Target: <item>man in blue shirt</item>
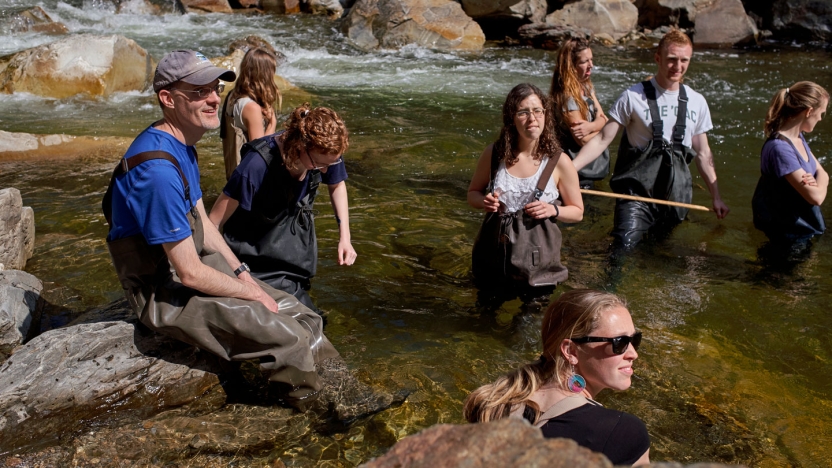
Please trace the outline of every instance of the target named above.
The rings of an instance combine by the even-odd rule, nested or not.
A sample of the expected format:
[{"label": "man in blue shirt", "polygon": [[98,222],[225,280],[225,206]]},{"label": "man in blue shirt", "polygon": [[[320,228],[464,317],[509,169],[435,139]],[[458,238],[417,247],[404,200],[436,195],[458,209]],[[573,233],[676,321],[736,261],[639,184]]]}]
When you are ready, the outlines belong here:
[{"label": "man in blue shirt", "polygon": [[128,300],[142,322],[150,328],[199,347],[228,360],[260,359],[262,369],[272,381],[288,385],[286,399],[290,402],[312,398],[320,389],[315,364],[338,354],[322,333],[322,320],[290,295],[276,290],[252,278],[246,265],[236,258],[206,214],[200,188],[200,176],[195,145],[207,130],[219,128],[220,95],[225,85],[219,80],[232,81],[236,79],[235,72],[213,66],[200,52],[181,50],[169,53],[159,62],[154,79],[154,88],[164,117],[137,136],[114,172],[104,203],[104,210],[110,224],[107,241],[114,264]]}]

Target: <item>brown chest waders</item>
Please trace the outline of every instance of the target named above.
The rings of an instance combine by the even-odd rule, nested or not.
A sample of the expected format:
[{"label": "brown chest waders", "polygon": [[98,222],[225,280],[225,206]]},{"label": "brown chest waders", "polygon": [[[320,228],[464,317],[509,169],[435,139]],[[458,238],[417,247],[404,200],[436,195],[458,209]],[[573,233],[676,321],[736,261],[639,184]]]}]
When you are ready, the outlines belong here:
[{"label": "brown chest waders", "polygon": [[[323,333],[321,318],[288,294],[260,282],[261,287],[278,303],[280,313],[274,314],[259,302],[233,298],[209,296],[183,285],[171,265],[161,245],[150,245],[139,235],[108,241],[108,246],[117,274],[130,304],[142,323],[151,329],[175,338],[232,361],[259,359],[261,368],[271,381],[288,384],[294,388],[293,397],[302,398],[320,391],[320,383],[315,370],[318,362],[339,355]],[[232,269],[221,255],[204,249],[203,227],[199,214],[190,201],[190,186],[174,157],[164,152],[155,151],[142,153],[122,160],[114,171],[103,204],[105,215],[110,224],[112,192],[116,178],[143,162],[155,159],[164,159],[172,163],[180,173],[185,189],[185,198],[190,207],[188,214],[194,244],[203,264],[234,278]]]}]

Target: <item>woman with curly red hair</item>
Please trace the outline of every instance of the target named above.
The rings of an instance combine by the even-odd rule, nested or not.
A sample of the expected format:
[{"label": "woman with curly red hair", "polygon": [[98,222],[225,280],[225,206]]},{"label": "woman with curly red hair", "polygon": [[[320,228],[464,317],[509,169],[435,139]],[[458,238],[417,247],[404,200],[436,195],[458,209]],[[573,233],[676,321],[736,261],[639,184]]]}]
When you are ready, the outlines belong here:
[{"label": "woman with curly red hair", "polygon": [[309,308],[320,313],[307,294],[311,278],[316,274],[317,246],[312,206],[320,183],[327,184],[340,232],[338,259],[340,265],[352,265],[357,255],[351,244],[347,192],[345,182],[347,176],[342,156],[349,146],[348,132],[342,120],[335,111],[325,107],[311,108],[307,103],[294,109],[285,126],[285,130],[253,141],[243,147],[243,157],[212,209],[209,218],[223,233],[224,239],[236,256],[250,269],[251,275],[278,289],[291,293]]}]

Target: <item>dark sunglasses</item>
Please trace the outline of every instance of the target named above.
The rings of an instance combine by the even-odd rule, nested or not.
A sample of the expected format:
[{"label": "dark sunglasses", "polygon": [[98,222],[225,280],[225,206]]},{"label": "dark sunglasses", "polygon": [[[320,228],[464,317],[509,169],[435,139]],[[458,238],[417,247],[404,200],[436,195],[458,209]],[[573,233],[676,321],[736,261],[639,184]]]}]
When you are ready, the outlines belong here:
[{"label": "dark sunglasses", "polygon": [[620,336],[611,338],[599,337],[591,337],[591,336],[569,339],[575,343],[580,344],[595,342],[607,342],[612,344],[613,354],[620,355],[626,352],[628,345],[632,344],[634,349],[638,351],[642,338],[642,332],[638,331],[631,336]]}]

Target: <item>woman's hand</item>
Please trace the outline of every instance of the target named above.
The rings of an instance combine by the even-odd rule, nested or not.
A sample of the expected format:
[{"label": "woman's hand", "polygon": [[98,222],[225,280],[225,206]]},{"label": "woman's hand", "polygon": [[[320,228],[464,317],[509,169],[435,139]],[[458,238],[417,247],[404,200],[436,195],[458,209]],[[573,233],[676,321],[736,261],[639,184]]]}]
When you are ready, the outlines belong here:
[{"label": "woman's hand", "polygon": [[543,219],[551,217],[556,215],[557,211],[554,205],[537,200],[524,206],[524,212],[535,219]]},{"label": "woman's hand", "polygon": [[357,254],[352,245],[350,241],[342,239],[339,243],[338,248],[338,261],[339,265],[346,265],[348,266],[353,264],[357,257]]},{"label": "woman's hand", "polygon": [[818,185],[817,181],[812,175],[808,173],[803,173],[801,183],[804,185],[809,186],[813,186],[817,187]]},{"label": "woman's hand", "polygon": [[485,195],[483,199],[484,210],[487,212],[495,212],[499,211],[500,205],[499,196],[490,192]]},{"label": "woman's hand", "polygon": [[593,133],[592,127],[592,123],[585,120],[580,120],[582,121],[573,122],[570,127],[571,132],[574,138],[578,141],[582,140],[591,133]]}]

